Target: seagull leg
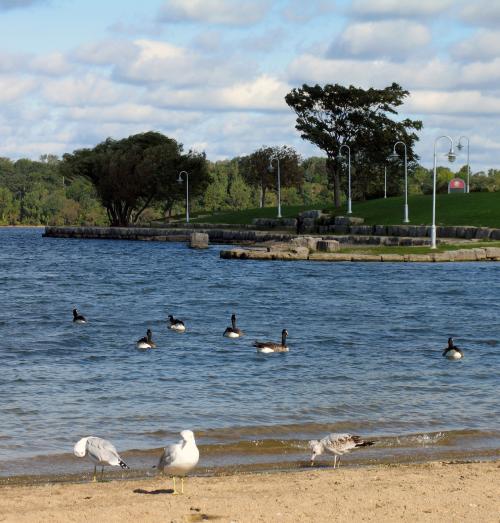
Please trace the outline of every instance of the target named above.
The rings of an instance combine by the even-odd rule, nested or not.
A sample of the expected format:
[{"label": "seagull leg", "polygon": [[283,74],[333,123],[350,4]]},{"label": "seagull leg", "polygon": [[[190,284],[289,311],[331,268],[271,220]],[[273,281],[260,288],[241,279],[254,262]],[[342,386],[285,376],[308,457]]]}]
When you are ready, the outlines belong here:
[{"label": "seagull leg", "polygon": [[181,494],[184,494],[184,477],[181,477]]},{"label": "seagull leg", "polygon": [[104,466],[102,466],[101,473],[101,481],[103,481]]},{"label": "seagull leg", "polygon": [[93,479],[92,480],[93,482],[97,482],[96,473],[96,464],[94,467]]},{"label": "seagull leg", "polygon": [[336,468],[337,456],[338,455],[334,455],[334,464],[333,468],[335,469]]},{"label": "seagull leg", "polygon": [[340,466],[341,455],[340,457],[339,455],[338,459],[338,463],[337,468],[341,467]]},{"label": "seagull leg", "polygon": [[178,493],[176,489],[176,480],[174,475],[173,478],[173,495],[177,495]]}]

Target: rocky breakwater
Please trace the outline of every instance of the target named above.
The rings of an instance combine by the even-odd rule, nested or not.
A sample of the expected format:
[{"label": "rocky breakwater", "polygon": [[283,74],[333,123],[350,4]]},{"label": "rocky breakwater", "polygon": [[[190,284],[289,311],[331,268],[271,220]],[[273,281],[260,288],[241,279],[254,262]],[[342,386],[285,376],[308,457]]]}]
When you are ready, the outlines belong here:
[{"label": "rocky breakwater", "polygon": [[220,257],[224,259],[267,260],[299,260],[341,262],[448,262],[473,261],[500,261],[500,247],[494,247],[462,249],[425,254],[363,254],[338,252],[341,245],[335,240],[302,236],[293,239],[289,242],[274,242],[262,247],[254,248],[238,248],[220,251]]}]

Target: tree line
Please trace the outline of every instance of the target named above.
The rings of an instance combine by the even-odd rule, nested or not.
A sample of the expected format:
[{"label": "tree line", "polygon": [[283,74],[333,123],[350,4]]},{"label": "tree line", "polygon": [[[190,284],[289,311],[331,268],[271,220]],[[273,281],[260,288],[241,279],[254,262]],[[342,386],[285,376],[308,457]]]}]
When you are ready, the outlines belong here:
[{"label": "tree line", "polygon": [[[297,116],[296,127],[302,137],[321,149],[326,157],[302,158],[291,146],[263,146],[248,155],[218,162],[209,162],[203,153],[190,150],[185,152],[182,144],[160,133],[151,131],[130,136],[120,140],[109,138],[92,148],[79,149],[60,158],[46,154],[37,161],[0,159],[0,224],[110,225],[122,226],[166,219],[183,212],[185,203],[186,179],[178,180],[180,171],[188,172],[191,212],[212,212],[275,205],[278,168],[280,173],[282,203],[292,205],[340,206],[347,190],[347,169],[345,156],[340,155],[341,145],[349,145],[351,154],[352,199],[359,200],[383,197],[384,191],[384,176],[387,172],[387,196],[402,194],[402,163],[386,160],[396,140],[407,144],[410,194],[426,194],[432,192],[432,171],[420,166],[414,148],[422,122],[406,119],[396,120],[397,110],[409,93],[394,83],[383,89],[364,89],[328,84],[324,87],[304,85],[291,91],[284,99]],[[498,191],[500,171],[490,170],[485,177],[478,173],[471,177],[471,191]],[[438,167],[438,191],[446,192],[448,180],[455,176],[447,167]],[[467,167],[463,166],[457,175],[466,179]]]}]

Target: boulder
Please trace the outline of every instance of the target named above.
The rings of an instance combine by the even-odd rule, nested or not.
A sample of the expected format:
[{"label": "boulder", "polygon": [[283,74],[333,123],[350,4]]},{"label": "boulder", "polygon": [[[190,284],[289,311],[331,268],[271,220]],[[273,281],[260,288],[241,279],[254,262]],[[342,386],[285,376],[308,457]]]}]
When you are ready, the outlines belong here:
[{"label": "boulder", "polygon": [[343,216],[335,216],[334,221],[335,225],[360,225],[364,223],[364,219],[359,217]]},{"label": "boulder", "polygon": [[326,253],[336,252],[340,250],[340,245],[338,241],[336,240],[319,240],[316,247],[318,252],[328,252]]},{"label": "boulder", "polygon": [[196,249],[201,249],[208,248],[209,240],[209,236],[205,233],[201,233],[195,232],[190,235],[190,247]]},{"label": "boulder", "polygon": [[309,211],[305,211],[301,212],[299,216],[303,217],[301,218],[314,219],[312,220],[318,219],[322,217],[323,213],[321,210],[307,210]]},{"label": "boulder", "polygon": [[290,243],[294,246],[297,247],[305,247],[309,249],[310,250],[317,250],[317,243],[319,239],[311,236],[299,236],[297,237],[292,239]]},{"label": "boulder", "polygon": [[487,247],[483,250],[485,250],[485,254],[487,259],[492,260],[500,260],[500,247]]}]

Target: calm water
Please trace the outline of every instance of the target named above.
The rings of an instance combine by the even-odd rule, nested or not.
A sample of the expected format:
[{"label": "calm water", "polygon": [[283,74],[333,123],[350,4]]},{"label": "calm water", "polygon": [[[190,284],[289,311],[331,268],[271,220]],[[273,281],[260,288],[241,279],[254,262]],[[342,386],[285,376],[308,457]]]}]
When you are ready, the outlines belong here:
[{"label": "calm water", "polygon": [[[195,430],[207,465],[304,459],[307,439],[343,429],[378,438],[380,443],[362,454],[373,460],[403,458],[412,450],[431,452],[444,447],[451,453],[497,452],[499,448],[500,264],[494,263],[433,264],[262,262],[220,260],[216,245],[205,251],[192,251],[183,244],[146,242],[88,241],[41,238],[42,230],[0,229],[0,475],[87,470],[90,466],[68,454],[81,436],[96,435],[111,439],[134,465],[145,467],[154,462],[155,449],[178,439],[176,433],[186,428]],[[279,340],[282,328],[289,329],[289,354],[257,355],[250,343],[255,339]],[[464,361],[451,363],[440,357],[449,335],[467,351]],[[247,336],[237,341],[221,337],[233,311]],[[143,353],[135,349],[135,341],[150,327],[159,349]],[[168,313],[185,320],[189,330],[180,335],[165,328]],[[86,325],[73,325],[71,310],[75,306],[91,321]]]}]

